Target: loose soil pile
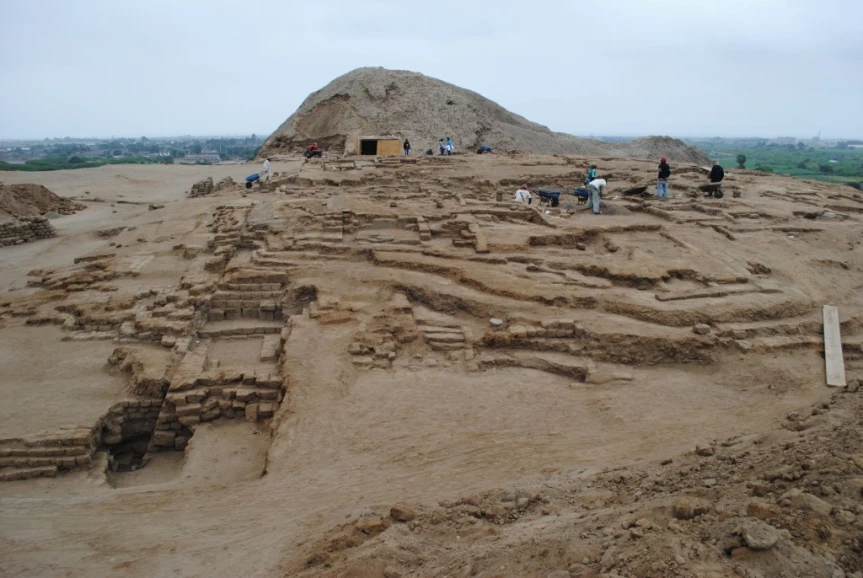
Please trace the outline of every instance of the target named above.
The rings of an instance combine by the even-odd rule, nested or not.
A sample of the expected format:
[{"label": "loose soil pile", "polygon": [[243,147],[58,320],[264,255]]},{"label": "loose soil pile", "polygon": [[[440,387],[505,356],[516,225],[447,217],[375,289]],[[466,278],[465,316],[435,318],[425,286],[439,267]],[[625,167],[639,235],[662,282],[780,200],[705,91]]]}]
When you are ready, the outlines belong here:
[{"label": "loose soil pile", "polygon": [[0,215],[16,216],[37,216],[52,212],[64,215],[72,214],[85,208],[83,205],[57,195],[42,185],[34,184],[0,184]]},{"label": "loose soil pile", "polygon": [[498,152],[513,151],[543,154],[570,154],[638,158],[673,158],[680,162],[706,164],[709,160],[704,153],[677,140],[666,137],[652,137],[624,143],[606,143],[552,131],[515,114],[477,93],[418,73],[377,68],[360,68],[338,78],[309,96],[302,104],[267,140],[261,150],[261,156],[302,151],[309,142],[316,141],[327,150],[354,152],[355,137],[396,135],[410,140],[417,155],[429,148],[436,150],[438,138],[451,136],[459,150],[472,152],[480,145],[493,146]]}]

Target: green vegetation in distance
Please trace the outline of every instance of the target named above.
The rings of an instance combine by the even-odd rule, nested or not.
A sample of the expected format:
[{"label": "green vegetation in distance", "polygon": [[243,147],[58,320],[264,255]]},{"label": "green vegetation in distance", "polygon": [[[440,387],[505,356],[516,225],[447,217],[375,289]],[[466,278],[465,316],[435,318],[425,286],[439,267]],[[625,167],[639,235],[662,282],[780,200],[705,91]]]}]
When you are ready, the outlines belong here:
[{"label": "green vegetation in distance", "polygon": [[110,164],[153,164],[155,160],[144,157],[98,158],[91,160],[86,160],[74,156],[69,158],[63,157],[47,157],[36,160],[29,160],[23,163],[9,163],[0,161],[0,171],[44,171],[63,170],[98,167]]},{"label": "green vegetation in distance", "polygon": [[732,170],[739,167],[742,161],[748,170],[757,170],[801,178],[826,182],[849,184],[858,188],[863,187],[863,149],[845,148],[820,148],[816,149],[803,145],[783,145],[743,146],[739,143],[704,140],[689,142],[699,148],[726,168]]}]

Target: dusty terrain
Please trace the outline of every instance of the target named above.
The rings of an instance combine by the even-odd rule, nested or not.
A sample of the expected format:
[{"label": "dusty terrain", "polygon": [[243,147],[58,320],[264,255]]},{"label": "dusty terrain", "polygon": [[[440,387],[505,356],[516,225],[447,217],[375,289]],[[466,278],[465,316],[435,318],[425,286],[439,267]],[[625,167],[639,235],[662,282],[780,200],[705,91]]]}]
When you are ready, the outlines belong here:
[{"label": "dusty terrain", "polygon": [[[60,173],[0,174],[6,184],[36,182],[87,207],[52,221],[58,237],[0,249],[0,474],[0,572],[3,576],[563,576],[857,577],[863,561],[863,395],[854,390],[863,374],[863,197],[854,189],[732,170],[721,201],[701,197],[702,171],[676,163],[667,204],[635,193],[652,182],[655,162],[620,159],[516,155],[467,155],[444,158],[358,160],[342,171],[329,162],[276,161],[274,182],[248,191],[239,185],[197,198],[185,198],[193,183],[206,177],[244,179],[257,165],[205,167],[119,166]],[[518,184],[570,190],[593,160],[610,182],[600,216],[565,196],[557,209],[510,202]],[[839,307],[849,388],[825,386],[821,305]]]}]

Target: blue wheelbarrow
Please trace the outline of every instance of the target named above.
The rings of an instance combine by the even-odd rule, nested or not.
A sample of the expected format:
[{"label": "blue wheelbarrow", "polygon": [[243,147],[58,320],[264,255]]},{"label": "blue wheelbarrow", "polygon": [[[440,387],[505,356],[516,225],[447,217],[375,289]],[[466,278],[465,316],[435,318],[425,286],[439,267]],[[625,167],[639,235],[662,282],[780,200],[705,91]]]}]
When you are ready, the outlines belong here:
[{"label": "blue wheelbarrow", "polygon": [[260,181],[260,173],[255,173],[250,175],[245,178],[245,188],[249,189],[252,188],[253,183]]},{"label": "blue wheelbarrow", "polygon": [[583,204],[587,202],[590,196],[589,190],[584,188],[574,188],[571,194],[577,198],[577,204]]},{"label": "blue wheelbarrow", "polygon": [[540,205],[550,204],[552,208],[553,207],[557,207],[559,204],[560,192],[547,189],[537,189],[537,194],[540,199]]}]

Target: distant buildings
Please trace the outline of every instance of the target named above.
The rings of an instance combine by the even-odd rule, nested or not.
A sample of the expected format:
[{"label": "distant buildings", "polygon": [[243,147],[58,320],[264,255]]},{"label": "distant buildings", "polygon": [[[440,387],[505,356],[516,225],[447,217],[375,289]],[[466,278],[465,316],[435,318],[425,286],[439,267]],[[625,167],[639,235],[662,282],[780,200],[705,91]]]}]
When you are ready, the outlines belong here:
[{"label": "distant buildings", "polygon": [[200,163],[207,164],[215,164],[221,161],[220,154],[213,152],[206,152],[208,153],[194,154],[188,154],[179,160],[179,164],[196,164]]},{"label": "distant buildings", "polygon": [[796,137],[778,137],[773,140],[774,143],[780,145],[796,145],[798,140]]}]

